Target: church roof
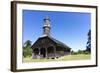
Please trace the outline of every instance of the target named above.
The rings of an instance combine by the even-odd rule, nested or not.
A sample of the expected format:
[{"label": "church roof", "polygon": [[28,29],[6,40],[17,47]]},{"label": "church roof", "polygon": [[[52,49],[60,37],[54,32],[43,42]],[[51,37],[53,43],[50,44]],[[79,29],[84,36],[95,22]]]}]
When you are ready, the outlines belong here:
[{"label": "church roof", "polygon": [[66,48],[71,48],[62,42],[56,39],[51,36],[45,35],[43,35],[38,38],[43,38],[47,37],[57,44]]}]

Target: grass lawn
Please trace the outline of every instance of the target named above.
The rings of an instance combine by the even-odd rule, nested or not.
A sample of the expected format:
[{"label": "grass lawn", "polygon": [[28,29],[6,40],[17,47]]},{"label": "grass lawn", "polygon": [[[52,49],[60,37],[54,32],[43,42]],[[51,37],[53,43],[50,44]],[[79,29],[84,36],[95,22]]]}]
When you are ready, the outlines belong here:
[{"label": "grass lawn", "polygon": [[89,54],[79,54],[75,55],[69,55],[61,57],[57,59],[32,59],[31,57],[27,57],[23,58],[23,62],[26,62],[24,63],[29,62],[44,62],[57,61],[63,61],[76,60],[86,60],[91,58],[91,55]]}]

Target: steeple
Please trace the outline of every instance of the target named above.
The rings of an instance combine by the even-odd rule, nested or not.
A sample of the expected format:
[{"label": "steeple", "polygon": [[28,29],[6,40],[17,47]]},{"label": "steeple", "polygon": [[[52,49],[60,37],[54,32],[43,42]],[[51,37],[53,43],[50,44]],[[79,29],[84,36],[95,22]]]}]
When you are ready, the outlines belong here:
[{"label": "steeple", "polygon": [[48,16],[47,15],[44,19],[43,31],[43,35],[50,35],[50,20]]}]

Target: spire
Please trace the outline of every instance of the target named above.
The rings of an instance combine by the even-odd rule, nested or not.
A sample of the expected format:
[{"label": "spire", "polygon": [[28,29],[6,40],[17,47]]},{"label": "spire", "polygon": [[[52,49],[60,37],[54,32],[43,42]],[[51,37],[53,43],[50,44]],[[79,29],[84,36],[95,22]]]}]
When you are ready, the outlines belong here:
[{"label": "spire", "polygon": [[50,33],[50,20],[48,16],[47,15],[44,19],[44,23],[43,30],[43,35],[49,35]]}]

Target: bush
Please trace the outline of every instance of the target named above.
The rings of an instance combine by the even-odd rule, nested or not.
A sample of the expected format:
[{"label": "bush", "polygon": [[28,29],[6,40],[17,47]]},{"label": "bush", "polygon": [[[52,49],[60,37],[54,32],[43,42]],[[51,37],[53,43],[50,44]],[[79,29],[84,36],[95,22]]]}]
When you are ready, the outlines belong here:
[{"label": "bush", "polygon": [[85,50],[84,54],[90,54],[90,52],[86,51]]},{"label": "bush", "polygon": [[71,51],[72,56],[73,55],[82,54],[89,54],[91,53],[85,50],[78,50],[78,52]]},{"label": "bush", "polygon": [[30,56],[28,57],[32,56],[32,51],[31,46],[31,42],[32,41],[28,40],[24,43],[23,48],[23,56],[25,57]]},{"label": "bush", "polygon": [[73,55],[77,55],[79,53],[72,51],[71,54]]},{"label": "bush", "polygon": [[29,47],[25,47],[27,48],[23,48],[23,55],[24,57],[31,56],[32,56],[32,49]]}]

